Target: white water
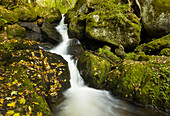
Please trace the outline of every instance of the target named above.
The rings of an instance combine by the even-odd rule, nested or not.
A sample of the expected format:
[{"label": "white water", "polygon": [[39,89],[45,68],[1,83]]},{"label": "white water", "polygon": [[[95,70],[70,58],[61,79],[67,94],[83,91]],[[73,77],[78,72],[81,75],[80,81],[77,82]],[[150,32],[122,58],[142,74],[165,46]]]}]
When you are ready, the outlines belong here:
[{"label": "white water", "polygon": [[77,69],[75,61],[71,58],[73,57],[66,52],[68,52],[67,48],[68,48],[70,41],[69,43],[70,40],[67,33],[67,26],[64,22],[64,17],[63,17],[60,23],[56,28],[62,36],[63,41],[56,47],[50,50],[50,52],[58,54],[60,54],[68,63],[71,78],[70,83],[71,81],[71,88],[64,92],[64,95],[66,99],[59,105],[57,109],[58,112],[54,113],[57,116],[136,116],[137,114],[141,116],[145,116],[140,110],[135,107],[113,97],[109,94],[109,92],[102,90],[98,90],[91,88],[90,88],[85,85],[83,80],[79,73],[78,69]]}]

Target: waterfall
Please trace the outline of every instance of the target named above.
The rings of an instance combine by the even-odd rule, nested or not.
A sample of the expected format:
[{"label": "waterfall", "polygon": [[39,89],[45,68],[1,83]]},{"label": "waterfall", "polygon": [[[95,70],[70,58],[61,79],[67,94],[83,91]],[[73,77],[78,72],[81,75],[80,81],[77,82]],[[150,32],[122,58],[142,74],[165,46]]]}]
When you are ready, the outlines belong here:
[{"label": "waterfall", "polygon": [[146,114],[139,110],[142,110],[131,104],[127,104],[127,103],[115,98],[111,96],[109,92],[104,90],[97,90],[89,87],[84,84],[84,81],[80,75],[78,70],[76,66],[76,62],[72,58],[72,56],[68,54],[68,50],[67,49],[69,45],[71,39],[68,37],[67,28],[67,24],[64,24],[64,15],[59,25],[56,28],[58,32],[62,35],[62,39],[63,41],[58,45],[49,51],[52,53],[60,54],[68,63],[69,68],[70,72],[70,78],[71,88],[70,88],[65,92],[64,93],[65,99],[57,108],[57,112],[54,113],[55,116],[134,116],[138,115],[141,116],[145,116]]}]

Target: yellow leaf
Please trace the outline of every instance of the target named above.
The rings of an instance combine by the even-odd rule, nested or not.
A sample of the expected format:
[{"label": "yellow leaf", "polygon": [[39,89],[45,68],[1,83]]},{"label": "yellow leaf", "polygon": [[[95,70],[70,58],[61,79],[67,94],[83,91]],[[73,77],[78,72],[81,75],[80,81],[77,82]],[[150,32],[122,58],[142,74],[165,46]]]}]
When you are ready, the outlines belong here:
[{"label": "yellow leaf", "polygon": [[12,116],[20,116],[20,113],[16,113]]},{"label": "yellow leaf", "polygon": [[2,105],[4,101],[3,97],[1,100],[0,98],[0,102]]},{"label": "yellow leaf", "polygon": [[8,110],[5,116],[10,116],[14,114],[15,112],[12,110]]},{"label": "yellow leaf", "polygon": [[37,112],[37,115],[35,116],[42,116],[42,112]]},{"label": "yellow leaf", "polygon": [[12,103],[8,103],[7,106],[11,107],[15,107],[15,102],[10,102]]},{"label": "yellow leaf", "polygon": [[4,78],[0,76],[0,80],[3,80]]},{"label": "yellow leaf", "polygon": [[19,104],[25,104],[26,100],[23,98],[21,98],[19,102],[21,103]]},{"label": "yellow leaf", "polygon": [[39,105],[39,103],[37,102],[31,102],[37,105]]}]

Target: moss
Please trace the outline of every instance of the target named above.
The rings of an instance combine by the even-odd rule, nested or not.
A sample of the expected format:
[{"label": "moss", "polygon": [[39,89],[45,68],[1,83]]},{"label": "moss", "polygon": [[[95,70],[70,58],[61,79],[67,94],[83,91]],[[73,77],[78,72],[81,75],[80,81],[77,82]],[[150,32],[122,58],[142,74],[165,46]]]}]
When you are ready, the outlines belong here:
[{"label": "moss", "polygon": [[135,52],[145,52],[147,54],[158,54],[161,50],[162,49],[165,47],[165,48],[169,46],[170,42],[170,34],[167,35],[162,37],[163,38],[156,39],[148,43],[146,43],[142,44],[135,49]]},{"label": "moss", "polygon": [[110,68],[110,63],[105,59],[101,57],[95,55],[89,52],[85,51],[80,57],[78,61],[78,67],[80,71],[83,75],[86,82],[92,86],[98,88],[100,88],[106,79]]},{"label": "moss", "polygon": [[112,52],[111,53],[111,48],[105,45],[103,48],[99,48],[98,50],[99,54],[105,54],[107,59],[108,57],[112,62],[116,62],[120,60],[121,59],[117,56]]},{"label": "moss", "polygon": [[37,12],[35,12],[34,8],[31,4],[27,4],[27,5],[24,6],[24,5],[17,7],[19,8],[14,9],[14,12],[17,13],[20,21],[35,21],[37,18]]},{"label": "moss", "polygon": [[17,13],[6,9],[2,6],[0,6],[0,20],[1,20],[6,23],[12,24],[18,22],[18,18],[19,20]]},{"label": "moss", "polygon": [[[123,9],[122,7],[122,10],[120,6],[115,7],[115,8],[113,7],[114,10],[107,10],[101,9],[103,10],[97,10],[89,14],[88,15],[86,21],[86,33],[87,37],[112,44],[116,46],[120,45],[120,44],[127,48],[129,47],[132,48],[139,44],[140,38],[140,29],[141,31],[139,24],[135,23],[132,22],[130,18],[125,15],[126,14],[128,15],[126,7],[123,7],[127,5],[122,5]],[[95,20],[95,17],[98,17],[98,20]],[[136,17],[135,14],[134,17]]]},{"label": "moss", "polygon": [[7,28],[7,32],[8,36],[19,37],[24,37],[26,32],[25,28],[22,27],[17,24],[13,24],[15,25],[8,25]]},{"label": "moss", "polygon": [[159,54],[160,55],[170,56],[170,48],[164,48],[164,50],[163,48]]},{"label": "moss", "polygon": [[166,109],[170,108],[170,99],[169,95],[170,93],[169,89],[170,87],[169,85],[170,81],[168,76],[170,73],[168,70],[169,60],[153,61],[143,61],[143,62],[128,60],[126,60],[111,73],[110,74],[108,80],[112,81],[109,85],[110,87],[108,88],[112,89],[113,93],[114,94],[123,98],[126,98],[137,101],[144,104],[150,104],[156,107],[160,107]]},{"label": "moss", "polygon": [[[43,115],[47,115],[52,116],[52,114],[48,106],[48,105],[44,99],[44,98],[38,95],[37,94],[34,90],[32,83],[30,81],[29,77],[24,69],[20,67],[9,67],[4,70],[3,71],[2,66],[0,69],[1,75],[3,79],[1,80],[0,81],[1,85],[0,86],[1,90],[3,89],[2,93],[0,95],[2,101],[3,99],[3,102],[1,102],[4,108],[6,109],[11,108],[9,109],[15,112],[13,113],[18,113],[21,115],[31,114],[32,115],[37,115],[38,113],[42,113]],[[5,111],[1,112],[3,116],[3,114],[7,114],[7,111],[3,110]],[[11,106],[13,107],[9,106],[10,103],[15,103]],[[8,97],[10,99],[5,99]],[[8,89],[6,88],[4,87],[8,87]],[[2,98],[2,94],[4,95]]]}]

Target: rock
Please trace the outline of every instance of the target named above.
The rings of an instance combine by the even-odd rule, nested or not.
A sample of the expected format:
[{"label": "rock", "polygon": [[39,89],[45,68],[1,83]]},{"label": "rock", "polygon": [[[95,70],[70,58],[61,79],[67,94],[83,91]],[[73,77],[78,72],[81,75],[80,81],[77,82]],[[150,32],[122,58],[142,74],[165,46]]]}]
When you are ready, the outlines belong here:
[{"label": "rock", "polygon": [[12,23],[17,23],[19,18],[17,13],[6,9],[2,6],[0,6],[0,20],[5,23],[14,24]]},{"label": "rock", "polygon": [[126,54],[124,50],[124,47],[121,45],[119,45],[119,47],[115,49],[115,53],[116,55],[122,57],[120,58],[124,58]]},{"label": "rock", "polygon": [[160,60],[161,58],[158,60],[140,61],[124,60],[116,69],[112,70],[109,74],[108,83],[105,84],[107,89],[112,91],[113,94],[122,98],[125,98],[136,101],[143,104],[148,105],[153,105],[153,106],[165,109],[169,109],[170,107],[169,87],[169,81],[170,83],[169,76],[168,66],[170,63],[170,59],[164,59]]},{"label": "rock", "polygon": [[[140,32],[141,30],[139,24],[133,22],[124,15],[124,13],[117,13],[109,11],[102,12],[98,11],[96,11],[88,15],[86,22],[86,34],[88,38],[95,39],[99,41],[106,42],[110,44],[112,44],[116,46],[121,45],[123,45],[123,47],[131,49],[136,47],[139,44],[140,40]],[[135,14],[134,17],[136,17]]]},{"label": "rock", "polygon": [[145,29],[147,34],[152,37],[159,37],[167,34],[170,33],[170,14],[169,16],[170,10],[170,6],[169,2],[170,2],[169,0],[142,0],[144,1],[139,1],[141,7],[141,11],[142,23]]},{"label": "rock", "polygon": [[36,5],[35,10],[38,14],[39,17],[43,18],[46,22],[53,23],[58,23],[62,18],[61,12],[55,7],[52,8],[48,7],[37,6]]},{"label": "rock", "polygon": [[37,22],[20,22],[19,24],[26,29],[26,37],[33,40],[38,41],[42,41],[42,37],[40,28],[37,24]]},{"label": "rock", "polygon": [[29,21],[27,22],[32,21],[36,21],[37,17],[37,13],[32,5],[24,5],[26,6],[23,5],[19,7],[15,9],[14,8],[14,12],[18,14],[20,22],[21,21]]},{"label": "rock", "polygon": [[24,37],[26,32],[25,28],[22,27],[17,24],[13,24],[15,25],[8,25],[7,28],[7,32],[8,36],[19,37]]},{"label": "rock", "polygon": [[[34,109],[35,110],[31,110],[31,115],[35,115],[40,114],[49,116],[53,115],[52,112],[60,102],[64,100],[62,92],[70,88],[70,78],[68,66],[67,62],[60,56],[40,49],[39,48],[38,42],[26,39],[27,38],[17,38],[12,39],[0,41],[0,76],[4,78],[0,78],[0,89],[4,88],[3,94],[0,94],[0,98],[2,98],[4,102],[2,104],[4,110],[0,106],[0,110],[3,116],[8,113],[9,109],[6,103],[10,103],[14,102],[15,104],[12,110],[16,113],[18,113],[21,115],[26,115],[28,112],[25,108],[29,110]],[[9,97],[10,101],[4,100]]]},{"label": "rock", "polygon": [[78,40],[76,39],[70,39],[68,49],[68,54],[72,55],[77,58],[78,57],[84,52],[84,50],[82,46]]},{"label": "rock", "polygon": [[170,56],[170,48],[163,48],[159,54],[160,55]]},{"label": "rock", "polygon": [[88,37],[88,40],[92,39],[96,41],[97,42],[101,42],[109,44],[112,46],[116,46],[123,45],[124,48],[133,49],[139,44],[140,40],[140,35],[141,29],[140,24],[136,15],[129,11],[129,6],[126,4],[117,4],[112,1],[101,0],[97,1],[91,0],[85,1],[87,0],[82,0],[84,1],[78,1],[75,8],[67,12],[67,18],[66,18],[69,23],[69,36],[78,38],[78,39],[82,40],[83,38],[85,42]]},{"label": "rock", "polygon": [[110,61],[109,63],[106,59],[93,54],[87,51],[85,51],[80,57],[78,60],[78,64],[77,65],[80,72],[80,73],[84,79],[86,84],[87,84],[92,87],[99,88],[101,88],[102,85],[106,79],[109,72],[110,66]]},{"label": "rock", "polygon": [[53,48],[54,47],[56,47],[51,43],[41,43],[39,46],[46,50],[49,50]]},{"label": "rock", "polygon": [[43,41],[49,42],[53,44],[56,44],[62,41],[60,33],[54,28],[56,27],[50,24],[47,24],[45,25],[42,27],[41,26],[41,30]]},{"label": "rock", "polygon": [[112,62],[116,62],[120,60],[121,59],[117,56],[112,52],[111,53],[111,48],[110,47],[105,45],[103,48],[99,48],[98,51],[101,56],[103,54],[107,56],[104,58],[109,58]]},{"label": "rock", "polygon": [[156,39],[148,43],[142,44],[135,49],[135,52],[145,52],[147,54],[159,54],[160,51],[164,48],[170,48],[170,34],[167,35],[162,37],[163,38]]}]

